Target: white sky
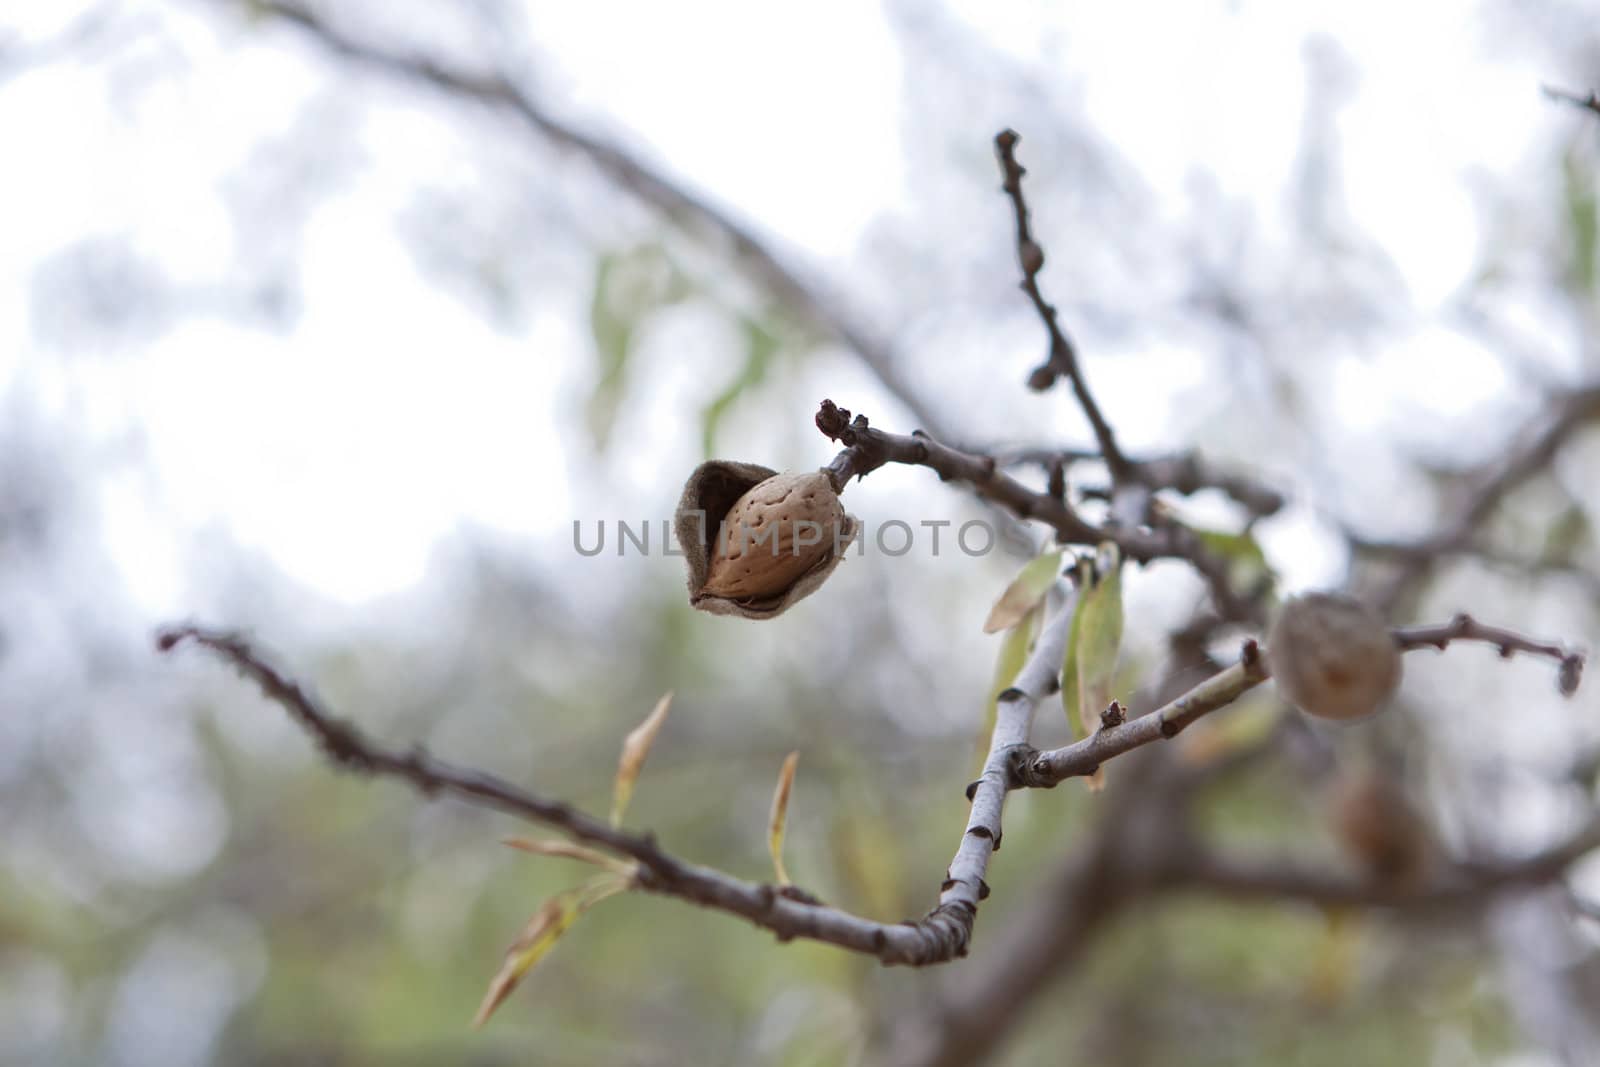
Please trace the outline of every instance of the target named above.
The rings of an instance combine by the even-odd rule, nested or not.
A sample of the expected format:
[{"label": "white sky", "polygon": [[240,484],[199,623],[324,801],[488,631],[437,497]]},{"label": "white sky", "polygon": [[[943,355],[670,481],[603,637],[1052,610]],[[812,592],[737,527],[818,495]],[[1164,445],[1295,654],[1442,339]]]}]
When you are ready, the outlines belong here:
[{"label": "white sky", "polygon": [[[0,352],[0,372],[44,409],[106,442],[134,427],[147,443],[156,483],[130,467],[107,475],[102,491],[104,534],[138,598],[154,613],[185,611],[184,538],[217,523],[301,581],[332,597],[355,602],[414,584],[435,541],[465,521],[520,534],[552,536],[570,523],[570,499],[560,485],[524,493],[532,456],[562,450],[560,405],[590,370],[585,322],[542,310],[519,333],[499,330],[419,273],[392,220],[419,180],[448,173],[462,142],[419,104],[378,105],[357,138],[366,159],[356,182],[317,201],[303,257],[304,312],[290,338],[203,316],[105,358],[69,358],[34,347],[28,305],[32,271],[55,251],[82,236],[125,233],[178,284],[203,285],[228,267],[237,235],[215,188],[269,137],[291,129],[299,105],[326,83],[310,52],[256,32],[217,32],[201,6],[144,5],[179,47],[152,49],[146,81],[108,86],[102,69],[68,62],[17,77],[0,92],[0,125],[9,153],[0,217]],[[1173,4],[1154,9],[1145,4],[960,4],[954,10],[995,47],[1054,65],[1081,87],[1087,115],[1148,184],[1164,217],[1192,210],[1187,186],[1197,169],[1281,226],[1305,101],[1306,38],[1316,32],[1335,38],[1355,68],[1350,105],[1340,113],[1348,213],[1392,258],[1422,316],[1439,308],[1468,276],[1481,235],[1470,183],[1511,174],[1558,115],[1536,93],[1543,71],[1486,53],[1483,30],[1455,4]],[[899,110],[906,91],[895,41],[878,6],[845,0],[795,7],[720,0],[689,5],[530,3],[527,18],[545,69],[539,83],[578,113],[610,116],[681,175],[822,261],[847,262],[868,223],[903,194]],[[1350,359],[1332,373],[1338,416],[1358,431],[1414,424],[1417,411],[1466,419],[1507,388],[1501,361],[1445,326],[1425,326],[1374,360]],[[6,14],[33,36],[66,24],[74,5],[25,5]],[[1310,574],[1331,564],[1314,538],[1296,535],[1281,549],[1287,558],[1311,553]],[[1145,384],[1111,375],[1101,385],[1113,410]]]}]

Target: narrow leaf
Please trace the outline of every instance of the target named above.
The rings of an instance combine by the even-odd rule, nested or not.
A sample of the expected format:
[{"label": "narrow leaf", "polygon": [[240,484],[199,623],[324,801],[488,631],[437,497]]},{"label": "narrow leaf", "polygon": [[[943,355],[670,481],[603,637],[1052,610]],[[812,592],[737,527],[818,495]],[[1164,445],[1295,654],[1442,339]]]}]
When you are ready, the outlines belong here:
[{"label": "narrow leaf", "polygon": [[546,900],[507,949],[505,961],[490,983],[473,1021],[474,1027],[481,1027],[523,978],[550,950],[583,913],[601,901],[633,887],[632,879],[604,877],[580,886],[565,890]]},{"label": "narrow leaf", "polygon": [[1248,531],[1239,533],[1190,527],[1211,553],[1227,561],[1229,584],[1237,588],[1248,589],[1256,587],[1266,578],[1275,578],[1264,552],[1252,533]]},{"label": "narrow leaf", "polygon": [[1012,629],[1037,606],[1054,583],[1061,566],[1062,552],[1057,550],[1042,554],[1025,565],[994,604],[983,628],[985,633],[993,633]]},{"label": "narrow leaf", "polygon": [[597,263],[590,299],[590,328],[600,372],[588,401],[586,415],[589,428],[597,447],[604,449],[610,436],[625,385],[634,328],[633,309],[619,310],[615,291],[619,272],[625,261],[623,255],[609,254],[600,257]]},{"label": "narrow leaf", "polygon": [[1123,628],[1123,614],[1119,562],[1115,562],[1101,576],[1084,598],[1076,638],[1078,649],[1079,718],[1084,730],[1091,733],[1098,728],[1101,712],[1111,700],[1111,684],[1120,650]]},{"label": "narrow leaf", "polygon": [[481,1027],[527,973],[554,945],[579,916],[582,894],[581,889],[569,889],[548,899],[531,918],[508,949],[504,963],[491,981],[473,1021],[474,1027]]},{"label": "narrow leaf", "polygon": [[721,423],[742,395],[758,386],[766,379],[774,357],[779,349],[779,341],[775,333],[753,318],[746,317],[742,323],[745,336],[745,360],[738,374],[702,411],[702,445],[705,458],[714,458],[716,435]]},{"label": "narrow leaf", "polygon": [[667,715],[673,695],[669,690],[658,702],[651,714],[624,739],[614,783],[614,794],[610,821],[613,826],[619,826],[632,795],[638,776]]},{"label": "narrow leaf", "polygon": [[1063,707],[1075,737],[1084,737],[1079,710],[1079,664],[1078,639],[1081,632],[1084,609],[1094,585],[1093,564],[1087,559],[1081,558],[1076,561],[1072,573],[1075,589],[1075,600],[1065,648],[1060,690]]},{"label": "narrow leaf", "polygon": [[998,696],[1013,684],[1025,663],[1042,612],[1036,607],[1024,616],[1020,624],[1009,629],[1002,638],[997,657],[993,679],[986,706],[983,727],[977,738],[977,761],[980,769],[986,758],[998,712]]},{"label": "narrow leaf", "polygon": [[[1111,692],[1123,631],[1123,610],[1120,577],[1120,559],[1114,545],[1101,545],[1097,567],[1098,579],[1083,597],[1074,637],[1077,648],[1078,719],[1085,736],[1099,728],[1101,713],[1111,701]],[[1104,786],[1104,768],[1088,777],[1089,788],[1096,791]]]},{"label": "narrow leaf", "polygon": [[785,834],[787,811],[799,755],[798,751],[792,751],[786,758],[781,770],[774,794],[769,820],[769,849],[774,865],[777,884],[782,885],[791,884],[782,860],[782,847]]},{"label": "narrow leaf", "polygon": [[1567,271],[1569,284],[1576,293],[1586,296],[1595,288],[1597,270],[1597,241],[1600,237],[1600,212],[1595,193],[1595,175],[1582,161],[1582,156],[1575,152],[1569,152],[1563,162],[1564,193],[1566,202],[1570,258]]},{"label": "narrow leaf", "polygon": [[591,848],[558,838],[536,839],[514,837],[501,840],[506,846],[533,854],[570,859],[606,869],[618,874],[632,876],[636,871],[636,864],[631,861],[622,860]]}]

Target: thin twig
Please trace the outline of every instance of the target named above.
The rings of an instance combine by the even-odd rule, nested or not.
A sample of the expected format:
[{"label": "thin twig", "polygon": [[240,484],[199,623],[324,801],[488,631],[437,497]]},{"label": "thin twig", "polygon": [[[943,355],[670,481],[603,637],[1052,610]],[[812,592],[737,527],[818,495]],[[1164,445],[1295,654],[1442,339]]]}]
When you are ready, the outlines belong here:
[{"label": "thin twig", "polygon": [[1592,91],[1583,96],[1548,86],[1542,86],[1542,92],[1550,99],[1570,104],[1577,107],[1589,110],[1600,116],[1600,96]]},{"label": "thin twig", "polygon": [[1396,642],[1405,651],[1428,647],[1444,651],[1451,642],[1459,640],[1482,642],[1495,646],[1502,657],[1506,659],[1519,652],[1550,658],[1558,662],[1560,691],[1569,697],[1578,689],[1585,660],[1584,653],[1567,648],[1562,643],[1537,640],[1507,629],[1485,625],[1464,613],[1458,615],[1449,623],[1436,626],[1401,627],[1390,631]]},{"label": "thin twig", "polygon": [[1120,484],[1129,479],[1130,463],[1118,447],[1113,429],[1100,410],[1079,363],[1075,346],[1059,323],[1057,309],[1044,298],[1038,284],[1038,275],[1045,263],[1045,252],[1031,232],[1029,212],[1020,182],[1027,171],[1016,159],[1015,149],[1021,137],[1014,131],[1006,128],[994,138],[1003,177],[1003,188],[1013,207],[1019,263],[1023,274],[1021,287],[1028,296],[1047,330],[1049,341],[1048,358],[1030,374],[1028,385],[1039,392],[1048,389],[1061,376],[1067,377],[1090,426],[1114,483]]},{"label": "thin twig", "polygon": [[[1152,490],[1172,490],[1186,497],[1207,489],[1217,489],[1239,504],[1255,519],[1276,515],[1287,501],[1281,492],[1242,473],[1217,467],[1194,451],[1145,458],[1129,457],[1128,478]],[[1100,458],[1100,453],[1082,449],[1008,448],[991,451],[1002,468],[1029,463],[1049,470],[1060,464],[1070,465]],[[1102,488],[1097,495],[1109,499],[1111,492]],[[1096,495],[1084,490],[1084,496]]]},{"label": "thin twig", "polygon": [[1117,756],[1151,742],[1171,738],[1200,717],[1227,706],[1270,676],[1265,658],[1255,641],[1247,641],[1243,647],[1239,661],[1160,708],[1116,726],[1101,729],[1073,744],[1037,754],[1024,768],[1023,785],[1050,788],[1070,777],[1091,775],[1104,763]]},{"label": "thin twig", "polygon": [[847,447],[825,468],[836,488],[842,490],[853,477],[862,477],[889,462],[929,467],[946,480],[967,481],[982,498],[995,502],[1022,519],[1042,521],[1052,527],[1062,544],[1096,545],[1104,541],[1116,542],[1124,558],[1141,563],[1160,558],[1187,560],[1206,581],[1219,614],[1228,620],[1257,623],[1264,621],[1259,600],[1235,593],[1229,580],[1227,563],[1213,555],[1193,531],[1175,521],[1154,527],[1113,522],[1099,527],[1082,518],[1065,499],[1031,489],[1002,471],[994,457],[964,452],[943,444],[919,430],[908,436],[886,432],[871,426],[867,419],[824,399],[815,418],[819,431]]}]

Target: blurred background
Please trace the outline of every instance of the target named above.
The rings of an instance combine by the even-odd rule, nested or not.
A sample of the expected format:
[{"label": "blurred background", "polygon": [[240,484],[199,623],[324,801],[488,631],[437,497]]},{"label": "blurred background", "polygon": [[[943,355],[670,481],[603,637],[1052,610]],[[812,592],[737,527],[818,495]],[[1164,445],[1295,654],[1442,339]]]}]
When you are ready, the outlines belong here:
[{"label": "blurred background", "polygon": [[[630,3],[130,0],[6,5],[0,23],[0,1064],[849,1064],[896,1058],[902,1027],[937,1018],[962,975],[1003,966],[1000,935],[1110,807],[1077,784],[1012,797],[971,959],[932,972],[897,970],[658,897],[609,900],[573,930],[480,1032],[467,1026],[507,943],[542,900],[585,872],[500,847],[512,819],[333,772],[279,710],[203,654],[155,655],[155,627],[185,618],[244,630],[363,729],[604,812],[619,741],[669,688],[677,695],[629,817],[683,857],[766,879],[766,806],[784,753],[801,751],[786,864],[797,882],[831,902],[886,920],[922,914],[957,843],[1000,639],[979,632],[990,604],[1043,537],[1013,532],[986,555],[866,552],[779,621],[760,624],[693,613],[661,532],[689,470],[709,455],[806,470],[835,454],[811,423],[824,395],[892,429],[986,450],[1093,446],[1070,390],[1023,387],[1046,344],[1024,296],[992,136],[1015,127],[1052,298],[1126,450],[1145,457],[1190,448],[1289,497],[1248,530],[1280,592],[1384,583],[1412,563],[1393,621],[1444,621],[1457,611],[1591,649],[1600,643],[1600,441],[1583,414],[1448,554],[1381,551],[1431,537],[1494,465],[1563,412],[1552,398],[1600,380],[1600,118],[1539,91],[1600,87],[1600,21],[1587,3],[1313,4]],[[1330,912],[1311,903],[1177,894],[1135,904],[1019,994],[1020,1013],[963,1055],[1009,1064],[1600,1064],[1600,869],[1592,858],[1564,882],[1446,917]],[[1387,766],[1448,851],[1515,858],[1561,839],[1592,807],[1599,687],[1562,701],[1548,664],[1473,646],[1411,656],[1396,708],[1380,723],[1321,730],[1209,781],[1193,812],[1214,839],[1354,874],[1327,811],[1338,768]],[[1167,561],[1128,574],[1123,689],[1135,696],[1185,674],[1169,640],[1205,601],[1193,572]],[[849,490],[845,504],[869,525],[995,517],[928,470],[894,467]],[[1250,517],[1214,491],[1169,502],[1195,525],[1236,533]],[[1223,716],[1262,735],[1284,715],[1269,685]],[[617,521],[651,525],[651,552],[617,553]],[[1060,744],[1069,726],[1047,705],[1036,737]],[[1104,484],[1091,463],[1072,469],[1076,490]]]}]

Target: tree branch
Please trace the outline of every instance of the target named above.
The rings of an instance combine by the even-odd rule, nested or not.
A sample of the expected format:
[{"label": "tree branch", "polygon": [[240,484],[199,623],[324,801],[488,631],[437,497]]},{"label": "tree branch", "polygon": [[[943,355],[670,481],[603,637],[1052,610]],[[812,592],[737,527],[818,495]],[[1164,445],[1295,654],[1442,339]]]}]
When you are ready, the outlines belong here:
[{"label": "tree branch", "polygon": [[1070,745],[1040,753],[1024,766],[1024,786],[1050,788],[1070,777],[1091,775],[1105,762],[1143,745],[1174,737],[1195,720],[1230,704],[1270,676],[1264,655],[1255,640],[1245,642],[1238,662],[1161,707],[1115,726],[1105,727]]},{"label": "tree branch", "polygon": [[1074,597],[1068,596],[1056,605],[1013,685],[999,694],[990,747],[980,777],[967,787],[971,806],[962,841],[950,865],[935,914],[948,909],[965,915],[965,932],[955,954],[964,955],[978,903],[989,894],[984,878],[991,855],[999,850],[1003,837],[1001,815],[1007,793],[1019,785],[1022,764],[1033,750],[1028,741],[1037,707],[1043,699],[1059,690],[1059,674],[1072,621]]},{"label": "tree branch", "polygon": [[1048,333],[1049,347],[1046,361],[1034,369],[1028,380],[1029,386],[1038,391],[1047,390],[1060,377],[1067,376],[1090,427],[1115,485],[1129,480],[1131,465],[1118,446],[1113,429],[1100,410],[1079,364],[1075,347],[1059,323],[1057,309],[1044,298],[1038,284],[1038,275],[1045,263],[1045,252],[1031,232],[1028,209],[1020,183],[1026,172],[1015,156],[1015,148],[1021,137],[1014,131],[1006,128],[994,138],[1003,177],[1003,189],[1012,202],[1019,262],[1023,273],[1021,287],[1030,299]]},{"label": "tree branch", "polygon": [[1401,627],[1390,631],[1396,643],[1405,651],[1428,647],[1444,651],[1452,641],[1463,640],[1493,644],[1503,658],[1510,658],[1516,651],[1553,659],[1558,663],[1558,686],[1563,695],[1572,696],[1580,684],[1585,655],[1559,643],[1537,640],[1509,630],[1480,623],[1468,614],[1458,614],[1450,623],[1436,626]]},{"label": "tree branch", "polygon": [[1205,849],[1185,854],[1175,885],[1234,898],[1302,901],[1328,907],[1387,908],[1429,913],[1451,907],[1470,906],[1506,889],[1544,884],[1560,879],[1572,865],[1600,847],[1600,817],[1595,817],[1569,837],[1548,848],[1525,857],[1492,864],[1455,864],[1443,875],[1417,886],[1394,881],[1353,879],[1334,870],[1321,870],[1286,862],[1280,857],[1229,856]]},{"label": "tree branch", "polygon": [[[1039,753],[1024,765],[1022,786],[1050,788],[1069,777],[1092,775],[1103,762],[1151,742],[1173,738],[1197,719],[1227,706],[1271,676],[1265,653],[1253,640],[1244,642],[1239,661],[1159,708],[1118,725],[1105,727],[1070,745]],[[1536,640],[1506,629],[1484,625],[1463,613],[1445,625],[1394,628],[1389,633],[1402,652],[1428,648],[1443,650],[1454,641],[1482,642],[1495,646],[1504,657],[1520,652],[1547,657],[1558,663],[1558,688],[1569,697],[1579,688],[1585,655],[1555,643]]]},{"label": "tree branch", "polygon": [[325,709],[303,685],[275,667],[239,635],[185,624],[160,631],[156,647],[166,653],[189,641],[217,654],[254,682],[312,737],[327,758],[341,770],[400,779],[430,798],[444,792],[476,805],[558,829],[577,840],[636,862],[635,887],[737,915],[774,932],[781,940],[805,937],[873,956],[886,964],[931,965],[965,956],[978,906],[989,891],[983,877],[1001,839],[1000,813],[1006,793],[1016,785],[1016,761],[1029,750],[1027,742],[1035,708],[1055,687],[1071,617],[1070,604],[1052,616],[1012,689],[1002,693],[989,757],[981,778],[970,788],[973,807],[935,908],[919,920],[891,924],[873,921],[822,904],[801,891],[751,882],[673,857],[660,848],[652,834],[629,833],[558,800],[547,799],[493,775],[437,760],[419,747],[404,752],[383,747]]},{"label": "tree branch", "polygon": [[[1187,497],[1206,489],[1217,489],[1238,503],[1254,518],[1264,518],[1277,513],[1286,502],[1282,493],[1239,472],[1218,467],[1193,450],[1185,452],[1146,458],[1129,457],[1128,478],[1153,491],[1169,489]],[[1099,453],[1080,449],[1010,448],[992,452],[999,465],[1005,467],[1021,464],[1033,464],[1049,470],[1060,464],[1068,465],[1101,457]],[[1109,491],[1101,491],[1109,499]]]},{"label": "tree branch", "polygon": [[1589,110],[1600,116],[1600,96],[1592,91],[1585,95],[1581,95],[1543,85],[1542,90],[1547,98]]},{"label": "tree branch", "polygon": [[1124,558],[1142,563],[1162,557],[1187,560],[1206,580],[1219,614],[1232,621],[1263,622],[1263,613],[1258,600],[1235,593],[1229,581],[1227,562],[1216,558],[1190,529],[1174,521],[1158,526],[1136,526],[1114,521],[1098,527],[1082,518],[1062,496],[1031,489],[1002,471],[993,456],[964,452],[943,444],[919,430],[908,436],[886,432],[870,426],[868,419],[824,399],[815,418],[819,431],[847,447],[825,468],[836,488],[842,491],[853,477],[862,477],[889,462],[929,467],[944,480],[967,481],[982,498],[997,503],[1022,519],[1042,521],[1052,527],[1062,544],[1096,545],[1106,540],[1117,544]]}]

